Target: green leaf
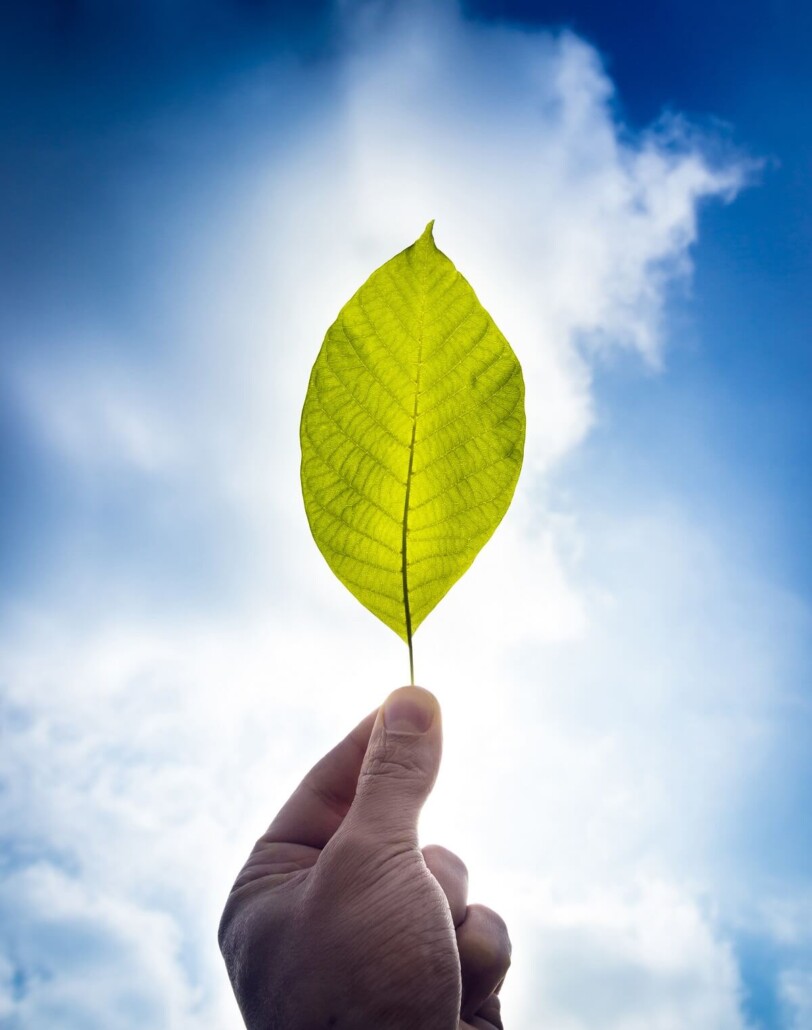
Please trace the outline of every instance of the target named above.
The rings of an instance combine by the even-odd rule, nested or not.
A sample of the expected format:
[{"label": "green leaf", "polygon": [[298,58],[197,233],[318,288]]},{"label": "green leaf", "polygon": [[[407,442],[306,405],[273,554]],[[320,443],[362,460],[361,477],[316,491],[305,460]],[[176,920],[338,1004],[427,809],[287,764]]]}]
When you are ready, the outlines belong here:
[{"label": "green leaf", "polygon": [[413,675],[412,634],[467,568],[498,525],[510,504],[521,468],[525,433],[524,388],[520,362],[462,274],[434,244],[431,223],[415,243],[376,270],[342,309],[327,333],[311,374],[301,420],[302,488],[311,532],[328,565],[356,598],[408,642]]}]

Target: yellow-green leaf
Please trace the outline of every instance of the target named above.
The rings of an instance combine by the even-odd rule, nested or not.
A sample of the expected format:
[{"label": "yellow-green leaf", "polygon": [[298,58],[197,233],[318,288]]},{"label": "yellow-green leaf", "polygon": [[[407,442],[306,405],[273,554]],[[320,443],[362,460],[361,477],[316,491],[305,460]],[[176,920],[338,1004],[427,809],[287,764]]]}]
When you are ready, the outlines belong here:
[{"label": "yellow-green leaf", "polygon": [[435,246],[431,222],[417,242],[378,268],[345,305],[328,331],[312,371],[301,420],[302,488],[311,531],[330,568],[358,600],[409,643],[411,657],[412,633],[465,571],[496,528],[510,504],[521,468],[525,433],[524,388],[520,365],[510,346],[454,264]]}]

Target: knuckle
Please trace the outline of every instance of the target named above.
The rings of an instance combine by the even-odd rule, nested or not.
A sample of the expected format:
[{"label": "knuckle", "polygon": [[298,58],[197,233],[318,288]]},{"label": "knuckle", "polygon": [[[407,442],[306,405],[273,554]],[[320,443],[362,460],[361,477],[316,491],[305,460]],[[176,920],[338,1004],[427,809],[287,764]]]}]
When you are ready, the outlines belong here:
[{"label": "knuckle", "polygon": [[497,1030],[503,1030],[503,1024],[501,1014],[501,1004],[498,995],[492,994],[483,1004],[477,1012],[477,1016],[488,1021]]},{"label": "knuckle", "polygon": [[231,930],[233,922],[234,913],[233,902],[229,899],[219,921],[217,933],[217,938],[220,951],[224,958],[228,958],[231,951]]},{"label": "knuckle", "polygon": [[445,870],[456,879],[468,880],[468,870],[466,864],[453,852],[439,845],[428,845],[423,848],[424,858],[430,867]]},{"label": "knuckle", "polygon": [[368,753],[360,779],[363,783],[381,777],[398,780],[408,784],[413,783],[423,783],[428,777],[422,764],[409,746],[400,742],[384,741],[372,747]]},{"label": "knuckle", "polygon": [[469,909],[466,921],[470,920],[469,947],[476,958],[477,964],[487,967],[507,970],[510,966],[512,947],[506,923],[500,915],[491,909],[481,905],[471,905]]}]

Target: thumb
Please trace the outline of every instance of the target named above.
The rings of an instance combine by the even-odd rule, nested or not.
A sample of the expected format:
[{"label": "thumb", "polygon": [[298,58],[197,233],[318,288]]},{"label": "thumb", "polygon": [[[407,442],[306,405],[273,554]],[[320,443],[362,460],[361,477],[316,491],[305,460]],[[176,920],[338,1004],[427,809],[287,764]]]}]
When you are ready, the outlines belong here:
[{"label": "thumb", "polygon": [[356,795],[347,817],[348,829],[356,828],[384,843],[417,843],[417,822],[421,809],[433,786],[439,767],[442,748],[442,733],[440,709],[436,699],[430,692],[416,686],[409,686],[393,691],[379,711],[370,738],[358,780]]}]

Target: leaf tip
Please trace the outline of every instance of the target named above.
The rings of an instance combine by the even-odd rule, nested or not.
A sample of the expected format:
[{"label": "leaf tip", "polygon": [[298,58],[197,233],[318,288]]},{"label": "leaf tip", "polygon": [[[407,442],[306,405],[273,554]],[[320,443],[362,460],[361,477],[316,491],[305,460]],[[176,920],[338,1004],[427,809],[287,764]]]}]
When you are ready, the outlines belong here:
[{"label": "leaf tip", "polygon": [[433,243],[433,229],[435,221],[436,220],[432,219],[427,224],[421,237],[421,239],[429,240]]}]

